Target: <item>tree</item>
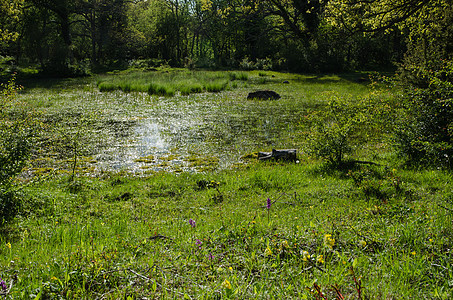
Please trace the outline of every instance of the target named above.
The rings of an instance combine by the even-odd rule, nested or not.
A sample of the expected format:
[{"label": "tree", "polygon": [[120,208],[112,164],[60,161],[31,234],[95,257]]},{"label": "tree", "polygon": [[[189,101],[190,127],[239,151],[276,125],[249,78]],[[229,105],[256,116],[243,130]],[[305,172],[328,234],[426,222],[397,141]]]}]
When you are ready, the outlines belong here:
[{"label": "tree", "polygon": [[0,0],[0,43],[4,43],[15,40],[18,36],[18,32],[16,32],[14,26],[19,20],[23,3],[23,0]]},{"label": "tree", "polygon": [[322,13],[327,2],[322,0],[268,0],[270,1],[262,1],[267,4],[267,14],[278,17],[279,19],[277,25],[279,25],[280,29],[284,31],[289,31],[301,41],[308,42],[313,35],[317,30],[321,20]]},{"label": "tree", "polygon": [[404,26],[408,20],[423,16],[427,11],[431,11],[433,7],[443,7],[452,1],[446,0],[356,0],[329,0],[327,6],[327,17],[331,23],[337,26],[345,28],[349,31],[354,32],[372,32],[390,29],[396,26]]}]

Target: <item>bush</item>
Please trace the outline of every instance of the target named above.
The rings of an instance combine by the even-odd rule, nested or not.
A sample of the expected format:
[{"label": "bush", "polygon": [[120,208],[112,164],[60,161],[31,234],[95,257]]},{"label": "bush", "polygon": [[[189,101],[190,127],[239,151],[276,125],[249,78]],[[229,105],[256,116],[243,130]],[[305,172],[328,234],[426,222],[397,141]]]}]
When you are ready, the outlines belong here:
[{"label": "bush", "polygon": [[395,134],[395,144],[398,151],[405,156],[408,163],[414,165],[421,165],[448,168],[453,167],[451,159],[453,155],[453,61],[443,60],[434,65],[430,68],[420,67],[414,67],[405,70],[405,89],[403,95],[404,108],[403,113],[397,123]]},{"label": "bush", "polygon": [[308,140],[308,152],[313,156],[327,160],[330,164],[341,164],[346,154],[351,153],[353,148],[350,144],[350,138],[359,122],[359,119],[354,116],[354,108],[352,104],[334,94],[332,94],[329,102],[325,110],[321,110],[311,115],[312,127]]},{"label": "bush", "polygon": [[6,84],[2,84],[0,96],[0,224],[3,224],[14,217],[18,211],[20,206],[20,202],[15,192],[14,183],[14,179],[22,170],[26,163],[30,153],[33,128],[32,120],[29,113],[17,100],[16,96],[19,88],[15,85],[14,77]]},{"label": "bush", "polygon": [[245,56],[241,62],[240,61],[239,67],[244,70],[271,70],[273,66],[272,65],[272,61],[270,58],[258,59],[255,62],[251,61],[246,55],[246,58]]},{"label": "bush", "polygon": [[391,126],[391,121],[393,117],[391,106],[393,106],[392,99],[388,99],[385,92],[375,91],[366,97],[358,99],[354,99],[350,97],[340,97],[337,93],[332,93],[326,107],[317,111],[309,116],[312,127],[308,135],[307,144],[307,152],[315,157],[323,159],[335,166],[340,166],[345,162],[347,154],[352,154],[354,150],[360,146],[370,143],[376,144],[376,140],[382,140]]}]

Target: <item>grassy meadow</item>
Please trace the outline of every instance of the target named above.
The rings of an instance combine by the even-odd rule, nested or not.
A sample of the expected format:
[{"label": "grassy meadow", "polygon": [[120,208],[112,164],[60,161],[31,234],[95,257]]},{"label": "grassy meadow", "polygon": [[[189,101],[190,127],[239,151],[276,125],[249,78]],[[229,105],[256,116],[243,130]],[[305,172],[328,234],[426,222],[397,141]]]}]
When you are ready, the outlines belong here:
[{"label": "grassy meadow", "polygon": [[[23,83],[25,88],[17,97],[36,111],[41,127],[30,163],[16,182],[22,208],[16,218],[0,227],[0,278],[6,283],[0,294],[5,299],[296,299],[450,299],[453,295],[453,232],[452,177],[450,172],[438,169],[417,169],[405,167],[392,149],[385,117],[379,126],[354,132],[350,137],[353,150],[345,157],[374,163],[347,163],[335,166],[312,156],[309,144],[313,113],[327,110],[329,102],[347,99],[352,104],[364,100],[368,107],[379,100],[397,108],[396,90],[362,81],[363,74],[311,76],[271,72],[202,72],[182,70],[119,73],[62,81],[32,81]],[[151,116],[155,116],[156,127],[181,122],[181,127],[161,131],[169,150],[156,149],[154,145],[131,156],[138,173],[125,164],[117,170],[113,164],[102,165],[101,151],[123,151],[109,148],[111,143],[131,148],[136,128]],[[256,151],[298,148],[297,162],[257,161]],[[259,89],[273,89],[283,96],[279,101],[246,100],[247,92]]]}]

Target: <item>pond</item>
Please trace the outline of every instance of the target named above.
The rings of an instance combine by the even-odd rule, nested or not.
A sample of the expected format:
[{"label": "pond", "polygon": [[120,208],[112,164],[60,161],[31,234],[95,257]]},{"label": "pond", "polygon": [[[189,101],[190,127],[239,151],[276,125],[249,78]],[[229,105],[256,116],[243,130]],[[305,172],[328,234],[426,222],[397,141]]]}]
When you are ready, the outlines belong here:
[{"label": "pond", "polygon": [[[145,93],[125,93],[118,91],[101,93],[91,81],[85,81],[59,84],[49,88],[33,88],[21,94],[21,98],[35,106],[41,113],[44,123],[55,130],[46,130],[48,136],[42,139],[47,140],[51,137],[56,143],[35,157],[34,171],[41,170],[45,164],[49,164],[46,170],[59,169],[70,169],[74,149],[78,149],[78,170],[96,173],[106,171],[125,171],[140,174],[162,171],[182,172],[189,171],[196,172],[227,168],[247,162],[242,157],[253,152],[293,148],[302,150],[304,134],[307,130],[307,114],[328,100],[329,92],[348,93],[352,84],[360,95],[366,88],[338,78],[332,81],[320,82],[293,81],[291,85],[274,82],[257,85],[250,83],[243,86],[218,93],[199,93],[186,96],[163,97],[151,96]],[[278,100],[265,101],[247,100],[247,93],[259,89],[271,89],[276,91],[283,97]]]}]

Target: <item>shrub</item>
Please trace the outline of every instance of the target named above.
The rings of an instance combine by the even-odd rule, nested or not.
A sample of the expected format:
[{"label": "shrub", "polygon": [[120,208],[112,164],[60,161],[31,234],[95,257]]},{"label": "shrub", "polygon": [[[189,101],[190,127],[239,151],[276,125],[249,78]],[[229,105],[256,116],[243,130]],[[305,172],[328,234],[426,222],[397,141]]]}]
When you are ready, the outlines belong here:
[{"label": "shrub", "polygon": [[26,163],[30,153],[33,128],[30,116],[26,109],[17,100],[16,96],[19,89],[16,85],[14,77],[6,84],[2,84],[0,96],[0,225],[14,217],[21,205],[14,188],[14,179],[22,170]]},{"label": "shrub", "polygon": [[394,107],[393,98],[387,96],[385,91],[375,91],[368,96],[358,99],[354,99],[350,97],[339,97],[337,93],[332,93],[326,107],[317,111],[309,116],[312,127],[308,135],[307,144],[307,152],[315,157],[323,159],[334,165],[339,166],[345,161],[346,155],[351,154],[353,150],[374,140],[381,140],[386,137],[386,133],[392,125],[392,121],[394,115],[392,107]]},{"label": "shrub", "polygon": [[352,149],[350,142],[351,136],[361,120],[355,116],[356,112],[352,104],[332,93],[326,109],[317,112],[311,115],[312,129],[308,138],[308,152],[315,157],[324,159],[333,164],[341,164],[346,154],[351,153]]},{"label": "shrub", "polygon": [[414,67],[411,69],[406,69],[406,78],[410,78],[410,81],[406,81],[403,96],[404,109],[398,121],[394,135],[396,148],[406,159],[409,164],[416,165],[434,166],[438,167],[449,168],[453,167],[451,159],[453,155],[453,61],[443,60],[439,64],[433,65],[429,68],[419,67]]}]

